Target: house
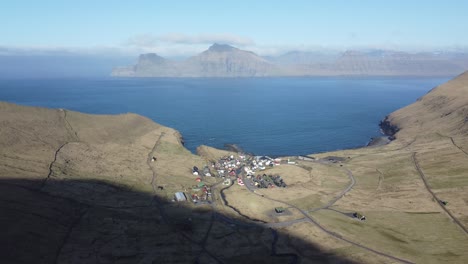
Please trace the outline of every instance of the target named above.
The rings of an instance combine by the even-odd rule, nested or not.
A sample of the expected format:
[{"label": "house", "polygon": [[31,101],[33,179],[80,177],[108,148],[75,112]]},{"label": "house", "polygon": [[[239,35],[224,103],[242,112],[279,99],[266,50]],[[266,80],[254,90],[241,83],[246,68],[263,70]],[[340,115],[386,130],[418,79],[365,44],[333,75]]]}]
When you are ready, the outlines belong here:
[{"label": "house", "polygon": [[211,176],[211,174],[208,166],[205,166],[203,170],[203,175],[206,176]]},{"label": "house", "polygon": [[192,201],[195,203],[197,203],[199,199],[198,195],[196,194],[192,194]]},{"label": "house", "polygon": [[298,156],[297,159],[307,161],[314,161],[315,159],[316,158],[305,156]]},{"label": "house", "polygon": [[244,184],[241,178],[238,178],[237,181],[238,185],[243,186],[244,186]]},{"label": "house", "polygon": [[179,202],[183,202],[188,200],[187,199],[186,196],[184,192],[176,192],[175,195],[175,201]]},{"label": "house", "polygon": [[276,213],[279,214],[283,213],[285,209],[282,207],[276,207],[275,210]]},{"label": "house", "polygon": [[366,217],[363,215],[357,212],[354,212],[353,215],[353,217],[359,220],[364,221],[366,220]]}]

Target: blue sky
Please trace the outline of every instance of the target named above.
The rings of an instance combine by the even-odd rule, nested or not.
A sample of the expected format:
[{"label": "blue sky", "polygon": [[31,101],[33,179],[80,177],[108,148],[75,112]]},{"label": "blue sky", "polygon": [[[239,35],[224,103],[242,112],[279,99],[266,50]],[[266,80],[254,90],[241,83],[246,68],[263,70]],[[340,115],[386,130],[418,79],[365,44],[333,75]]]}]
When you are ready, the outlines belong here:
[{"label": "blue sky", "polygon": [[355,1],[351,0],[335,1],[297,1],[293,0],[245,1],[176,1],[137,0],[133,1],[89,1],[85,0],[75,1],[28,1],[2,1],[0,5],[0,47],[32,51],[43,50],[55,50],[98,53],[137,53],[145,51],[153,51],[165,55],[189,55],[203,50],[213,42],[223,42],[266,55],[294,49],[304,50],[362,48],[383,48],[407,50],[417,50],[466,48],[468,44],[468,1],[395,1]]}]

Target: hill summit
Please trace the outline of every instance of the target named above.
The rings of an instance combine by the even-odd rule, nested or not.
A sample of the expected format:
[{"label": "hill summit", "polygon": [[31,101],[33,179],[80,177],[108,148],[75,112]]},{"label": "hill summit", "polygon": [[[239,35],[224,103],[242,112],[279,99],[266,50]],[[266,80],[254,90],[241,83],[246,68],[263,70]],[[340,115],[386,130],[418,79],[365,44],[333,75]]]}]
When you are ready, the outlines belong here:
[{"label": "hill summit", "polygon": [[216,52],[229,52],[235,50],[240,50],[236,48],[226,44],[222,44],[214,43],[212,46],[211,45],[207,51]]}]

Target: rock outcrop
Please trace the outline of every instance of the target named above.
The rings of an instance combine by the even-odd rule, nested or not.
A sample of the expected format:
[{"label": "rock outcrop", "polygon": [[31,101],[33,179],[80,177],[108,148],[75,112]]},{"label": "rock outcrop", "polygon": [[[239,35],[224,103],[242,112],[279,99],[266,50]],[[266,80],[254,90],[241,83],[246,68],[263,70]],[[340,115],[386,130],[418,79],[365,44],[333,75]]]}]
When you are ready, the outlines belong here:
[{"label": "rock outcrop", "polygon": [[381,129],[382,133],[389,137],[390,141],[391,140],[395,139],[395,135],[399,130],[399,128],[391,123],[388,119],[388,116],[386,116],[381,122],[380,120],[379,126]]}]

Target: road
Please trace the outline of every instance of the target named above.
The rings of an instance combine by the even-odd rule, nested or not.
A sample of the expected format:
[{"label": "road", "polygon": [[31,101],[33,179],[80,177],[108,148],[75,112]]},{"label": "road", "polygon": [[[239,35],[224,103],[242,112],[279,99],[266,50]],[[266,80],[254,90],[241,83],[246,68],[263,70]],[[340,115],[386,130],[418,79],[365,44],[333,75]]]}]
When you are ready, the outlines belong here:
[{"label": "road", "polygon": [[[222,261],[206,249],[206,242],[208,238],[215,220],[225,221],[230,224],[242,227],[253,228],[257,228],[261,227],[268,228],[277,228],[286,227],[303,222],[308,222],[313,224],[327,234],[337,239],[378,255],[403,263],[414,263],[379,251],[350,240],[324,227],[308,214],[311,212],[329,208],[345,195],[352,189],[356,182],[354,176],[350,170],[346,168],[343,168],[346,172],[351,182],[338,196],[323,206],[306,211],[294,205],[284,201],[271,198],[255,192],[255,188],[250,181],[246,181],[244,172],[242,174],[246,188],[252,193],[265,199],[279,203],[291,208],[293,208],[300,212],[305,217],[298,219],[277,223],[268,223],[257,221],[242,214],[235,208],[229,205],[225,198],[222,191],[232,186],[235,182],[219,191],[219,195],[226,205],[233,209],[242,216],[251,221],[248,222],[241,222],[218,213],[216,209],[218,200],[216,191],[218,186],[223,182],[221,181],[211,186],[211,190],[213,197],[213,201],[210,205],[212,213],[210,220],[210,224],[206,232],[201,241],[194,241],[189,237],[181,233],[184,237],[193,243],[200,245],[202,249],[195,261],[199,261],[200,256],[203,252],[207,254],[219,263],[223,263]],[[148,155],[148,166],[152,169],[153,173],[151,184],[153,186],[153,190],[156,192],[155,184],[156,172],[150,160],[160,140],[163,135],[161,135],[153,149]],[[157,203],[156,204],[160,211],[162,217],[165,222],[169,222],[161,204]],[[275,252],[277,237],[274,237],[272,248],[274,254]],[[271,232],[275,235],[275,230]]]},{"label": "road", "polygon": [[350,170],[346,168],[343,168],[346,172],[351,182],[349,186],[345,189],[336,197],[323,206],[312,209],[311,209],[307,212],[314,212],[322,209],[326,209],[332,206],[339,200],[349,192],[354,186],[356,182],[354,176]]},{"label": "road", "polygon": [[[313,218],[309,214],[309,212],[317,211],[323,209],[325,209],[331,206],[344,196],[344,195],[350,191],[355,184],[355,180],[354,176],[350,170],[346,168],[342,168],[346,170],[347,174],[351,181],[350,185],[344,190],[335,198],[325,205],[311,210],[306,211],[287,202],[276,199],[271,198],[261,194],[255,192],[255,188],[250,184],[245,184],[246,188],[251,192],[265,199],[283,204],[290,208],[293,208],[299,211],[304,217],[303,218],[282,223],[274,223],[279,225],[275,227],[284,227],[292,225],[297,223],[306,221],[311,223],[327,234],[337,239],[348,243],[358,247],[365,250],[390,259],[403,263],[407,263],[409,264],[413,262],[390,255],[376,250],[360,244],[343,237],[341,235],[329,230],[321,225]],[[244,183],[249,181],[245,181],[245,175],[243,175]],[[322,164],[324,162],[318,162]],[[269,225],[265,224],[267,226]]]}]

